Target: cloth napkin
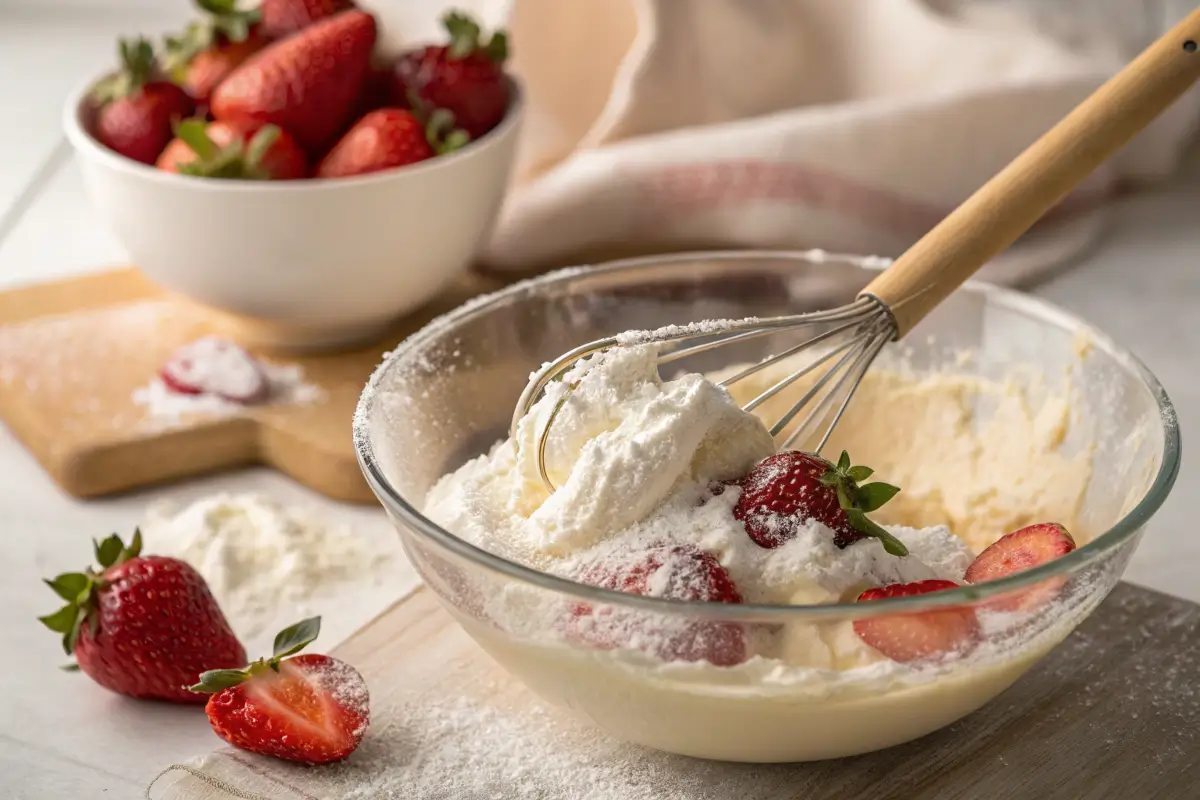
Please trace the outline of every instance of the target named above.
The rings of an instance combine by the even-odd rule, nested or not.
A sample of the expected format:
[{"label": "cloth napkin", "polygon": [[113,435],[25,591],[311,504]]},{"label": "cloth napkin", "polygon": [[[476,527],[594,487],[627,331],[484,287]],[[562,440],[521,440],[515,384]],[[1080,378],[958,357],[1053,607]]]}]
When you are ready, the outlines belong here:
[{"label": "cloth napkin", "polygon": [[[511,66],[527,91],[526,121],[511,193],[481,259],[486,271],[521,273],[609,257],[709,247],[803,248],[896,256],[1189,9],[1191,2],[1112,0],[757,0],[478,0],[461,4],[510,31],[514,55]],[[1081,253],[1102,232],[1104,203],[1126,188],[1172,174],[1200,114],[1200,96],[1192,93],[1056,210],[1039,232],[984,269],[983,278],[1009,284],[1026,282]],[[379,6],[384,25],[419,38],[429,35],[429,4],[394,1]]]}]

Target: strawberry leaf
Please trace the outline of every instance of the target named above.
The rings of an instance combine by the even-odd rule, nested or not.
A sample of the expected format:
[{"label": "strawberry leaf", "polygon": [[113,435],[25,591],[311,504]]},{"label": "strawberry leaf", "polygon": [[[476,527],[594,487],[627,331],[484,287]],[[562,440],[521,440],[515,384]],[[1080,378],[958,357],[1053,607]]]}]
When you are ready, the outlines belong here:
[{"label": "strawberry leaf", "polygon": [[199,676],[199,682],[187,688],[192,692],[212,694],[239,685],[249,679],[252,675],[246,670],[221,669],[202,672]]},{"label": "strawberry leaf", "polygon": [[835,468],[840,472],[845,473],[851,468],[851,461],[847,451],[843,450]]},{"label": "strawberry leaf", "polygon": [[858,487],[856,508],[863,512],[870,513],[881,507],[894,497],[900,491],[899,487],[880,482],[875,482]]},{"label": "strawberry leaf", "polygon": [[847,472],[848,477],[856,482],[865,480],[874,474],[874,470],[868,467],[862,466],[852,466]]},{"label": "strawberry leaf", "polygon": [[845,513],[850,524],[859,532],[880,540],[886,552],[897,557],[907,556],[909,552],[905,545],[891,534],[868,518],[862,511],[855,509],[848,509]]},{"label": "strawberry leaf", "polygon": [[481,30],[479,26],[470,16],[458,11],[451,11],[442,16],[442,23],[450,37],[450,42],[447,51],[450,58],[456,60],[465,58],[475,52],[478,47]]},{"label": "strawberry leaf", "polygon": [[257,170],[272,147],[280,137],[282,131],[275,125],[266,125],[256,132],[249,142],[246,150],[245,159],[247,170]]},{"label": "strawberry leaf", "polygon": [[59,668],[65,672],[76,672],[80,670],[78,663],[74,662],[70,662],[62,665]]},{"label": "strawberry leaf", "polygon": [[489,59],[498,64],[505,62],[509,56],[509,52],[507,36],[503,31],[497,31],[492,34],[487,43],[482,47],[482,51]]},{"label": "strawberry leaf", "polygon": [[84,592],[90,588],[91,580],[85,573],[67,573],[59,575],[52,580],[43,580],[60,598],[70,603],[79,603]]},{"label": "strawberry leaf", "polygon": [[98,542],[94,540],[94,551],[95,559],[102,569],[107,569],[115,564],[124,549],[124,545],[118,534],[113,534],[103,540]]},{"label": "strawberry leaf", "polygon": [[77,606],[72,603],[65,606],[53,613],[42,617],[38,617],[38,620],[51,630],[57,633],[66,634],[74,624],[77,616]]},{"label": "strawberry leaf", "polygon": [[205,121],[199,119],[190,119],[179,123],[176,127],[175,132],[176,137],[183,141],[196,155],[199,161],[208,161],[214,159],[217,153],[217,148],[208,135]]},{"label": "strawberry leaf", "polygon": [[274,639],[272,661],[277,663],[281,659],[296,653],[315,640],[319,636],[321,618],[319,616],[304,620],[284,629]]}]

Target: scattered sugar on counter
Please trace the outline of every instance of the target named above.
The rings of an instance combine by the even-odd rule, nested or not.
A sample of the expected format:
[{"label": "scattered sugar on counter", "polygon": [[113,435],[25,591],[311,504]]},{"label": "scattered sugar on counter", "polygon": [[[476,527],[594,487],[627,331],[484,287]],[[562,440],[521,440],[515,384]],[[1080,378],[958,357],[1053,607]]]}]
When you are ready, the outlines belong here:
[{"label": "scattered sugar on counter", "polygon": [[[258,493],[222,494],[202,498],[182,508],[167,504],[152,505],[142,528],[148,551],[178,557],[193,565],[203,575],[236,632],[244,639],[274,633],[276,629],[309,615],[327,614],[331,607],[363,624],[403,587],[395,586],[396,592],[387,591],[395,581],[409,574],[401,565],[398,540],[389,537],[385,549],[346,526],[333,525],[312,508],[284,506]],[[354,595],[372,608],[355,609]],[[345,594],[334,603],[318,601]]]}]

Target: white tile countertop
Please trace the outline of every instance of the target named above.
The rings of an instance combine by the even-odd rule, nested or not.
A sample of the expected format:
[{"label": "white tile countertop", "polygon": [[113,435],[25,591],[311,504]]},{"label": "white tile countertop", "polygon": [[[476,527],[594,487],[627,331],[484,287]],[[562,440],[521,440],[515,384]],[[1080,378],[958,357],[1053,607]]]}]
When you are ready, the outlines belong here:
[{"label": "white tile countertop", "polygon": [[[125,701],[57,668],[64,659],[55,639],[34,618],[49,611],[54,599],[39,580],[87,559],[90,538],[128,529],[139,522],[148,503],[160,497],[189,498],[219,490],[262,490],[283,499],[323,504],[331,516],[362,527],[387,528],[382,511],[347,507],[319,499],[271,471],[249,470],[126,497],[83,503],[63,495],[4,428],[0,430],[0,529],[5,535],[5,578],[0,583],[0,638],[9,656],[0,661],[0,796],[7,798],[138,798],[149,779],[164,765],[201,753],[218,743],[205,724],[197,724],[196,709]],[[1186,321],[1200,306],[1200,171],[1194,168],[1171,187],[1122,201],[1115,210],[1108,239],[1089,257],[1034,291],[1085,317],[1134,350],[1162,380],[1175,401],[1185,434],[1200,427],[1200,380],[1195,353],[1200,351],[1200,328]],[[0,1],[0,94],[8,108],[19,108],[20,124],[0,125],[0,215],[14,203],[57,149],[61,100],[78,79],[111,59],[115,33],[172,28],[187,10],[183,2],[132,17],[83,11],[58,19]],[[0,289],[122,264],[123,253],[89,210],[74,164],[67,163],[48,183],[0,248]],[[1176,491],[1153,522],[1125,577],[1137,583],[1200,602],[1200,582],[1194,580],[1200,542],[1193,529],[1186,499],[1200,490],[1200,466],[1185,460]]]}]

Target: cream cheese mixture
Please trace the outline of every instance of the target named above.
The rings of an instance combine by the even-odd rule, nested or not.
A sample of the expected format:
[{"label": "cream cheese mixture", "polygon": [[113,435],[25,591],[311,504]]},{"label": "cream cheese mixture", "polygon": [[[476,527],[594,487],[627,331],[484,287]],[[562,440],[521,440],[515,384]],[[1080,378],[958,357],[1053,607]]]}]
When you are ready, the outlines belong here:
[{"label": "cream cheese mixture", "polygon": [[[741,489],[730,484],[778,449],[762,421],[739,407],[788,373],[782,364],[723,389],[697,373],[664,380],[659,375],[654,344],[616,348],[581,362],[542,396],[509,439],[442,478],[427,495],[425,514],[471,543],[514,561],[580,582],[623,588],[593,576],[620,575],[640,581],[637,594],[714,600],[677,582],[711,577],[684,554],[702,550],[725,570],[742,602],[794,605],[852,602],[867,588],[935,579],[960,583],[977,553],[1006,533],[1032,522],[1054,520],[1073,530],[1091,471],[1089,451],[1066,454],[1061,446],[1069,426],[1068,403],[1052,398],[1033,407],[1018,387],[964,376],[919,374],[883,363],[870,371],[824,453],[834,457],[843,450],[902,491],[871,517],[908,548],[907,556],[891,555],[876,537],[838,547],[833,530],[815,519],[803,519],[793,537],[774,549],[757,545],[733,511]],[[990,699],[1071,629],[1066,621],[1018,654],[1001,655],[990,631],[1002,628],[1010,615],[980,613],[985,634],[971,670],[897,663],[867,644],[846,620],[751,627],[734,643],[714,626],[708,646],[676,648],[679,635],[696,630],[694,621],[655,622],[653,634],[669,644],[648,644],[644,612],[606,648],[561,647],[581,635],[594,643],[625,618],[565,609],[548,593],[513,584],[484,598],[486,625],[463,622],[490,652],[542,694],[574,708],[627,739],[686,754],[754,761],[798,760],[850,754],[903,741],[947,723]],[[544,458],[553,493],[543,484],[537,464],[537,438],[555,414]],[[795,398],[786,392],[755,411],[774,420]],[[709,712],[744,726],[724,733],[703,722]],[[990,408],[985,425],[975,422],[980,401]],[[665,554],[645,568],[646,552]]]}]

